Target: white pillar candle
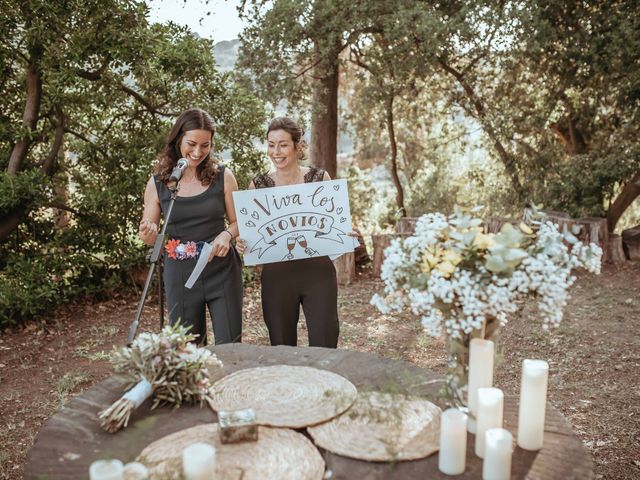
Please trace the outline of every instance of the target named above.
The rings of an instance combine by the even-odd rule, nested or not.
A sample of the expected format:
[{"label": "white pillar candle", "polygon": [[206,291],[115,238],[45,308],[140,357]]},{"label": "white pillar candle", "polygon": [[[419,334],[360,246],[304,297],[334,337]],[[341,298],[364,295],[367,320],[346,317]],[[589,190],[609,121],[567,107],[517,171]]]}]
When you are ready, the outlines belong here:
[{"label": "white pillar candle", "polygon": [[511,476],[511,466],[513,447],[513,439],[512,435],[508,430],[501,428],[488,429],[485,433],[485,455],[483,465],[482,476],[483,480],[510,480]]},{"label": "white pillar candle", "polygon": [[114,459],[109,460],[97,460],[92,463],[89,470],[90,480],[123,480],[123,464],[120,460]]},{"label": "white pillar candle", "polygon": [[537,360],[525,359],[523,362],[520,397],[517,445],[526,450],[540,450],[543,446],[545,415],[549,364],[543,360]]},{"label": "white pillar candle", "polygon": [[472,339],[470,343],[469,362],[468,391],[468,406],[469,410],[468,429],[469,433],[475,433],[476,429],[478,397],[477,394],[479,388],[489,387],[493,387],[494,344],[491,340],[476,339]]},{"label": "white pillar candle", "polygon": [[124,480],[148,480],[149,476],[149,472],[145,465],[141,463],[137,462],[131,462],[124,465]]},{"label": "white pillar candle", "polygon": [[485,448],[485,432],[490,429],[495,428],[501,428],[503,423],[503,402],[504,396],[502,391],[497,388],[489,387],[491,388],[480,388],[478,391],[478,406],[477,429],[475,440],[475,452],[478,457],[484,458]]},{"label": "white pillar candle", "polygon": [[207,443],[195,443],[190,445],[183,450],[183,474],[185,480],[210,480],[214,478],[215,472],[215,457],[216,451],[214,447]]},{"label": "white pillar candle", "polygon": [[450,475],[457,475],[461,474],[465,471],[466,461],[467,429],[467,415],[456,408],[450,408],[442,412],[440,426],[440,447],[439,452],[438,467],[441,472]]}]

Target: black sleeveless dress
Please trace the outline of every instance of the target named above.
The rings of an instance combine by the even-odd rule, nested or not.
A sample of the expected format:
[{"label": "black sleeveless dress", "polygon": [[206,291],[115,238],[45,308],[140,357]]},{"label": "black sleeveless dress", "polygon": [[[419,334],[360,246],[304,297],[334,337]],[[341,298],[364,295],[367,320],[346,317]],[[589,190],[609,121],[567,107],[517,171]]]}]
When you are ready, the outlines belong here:
[{"label": "black sleeveless dress", "polygon": [[[262,303],[264,319],[269,331],[271,345],[297,345],[297,326],[301,304],[306,320],[310,346],[337,348],[339,332],[339,325],[337,305],[337,282],[335,266],[328,256],[265,264],[262,266],[261,281]],[[267,173],[254,178],[253,182],[256,188],[275,187],[275,182]],[[305,183],[322,181],[325,171],[312,167],[303,178]]]},{"label": "black sleeveless dress", "polygon": [[[215,257],[208,263],[191,290],[184,287],[196,264],[198,258],[174,259],[164,252],[164,278],[169,316],[172,324],[178,321],[184,324],[192,326],[191,332],[200,335],[197,342],[202,343],[206,342],[206,321],[205,306],[209,307],[216,344],[241,341],[242,321],[242,301],[243,291],[241,262],[234,248],[230,248],[225,257]],[[195,196],[176,198],[167,229],[168,239],[183,243],[192,242],[211,242],[225,229],[224,174],[224,167],[220,165],[218,174],[205,191]],[[171,193],[164,183],[154,177],[155,183],[163,214],[167,212],[170,203]]]}]

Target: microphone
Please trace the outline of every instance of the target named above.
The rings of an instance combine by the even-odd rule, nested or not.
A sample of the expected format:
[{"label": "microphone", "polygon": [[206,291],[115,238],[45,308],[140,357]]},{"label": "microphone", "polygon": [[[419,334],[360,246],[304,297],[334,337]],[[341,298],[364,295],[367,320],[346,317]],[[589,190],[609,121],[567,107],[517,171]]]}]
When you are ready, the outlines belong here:
[{"label": "microphone", "polygon": [[169,182],[175,183],[179,182],[184,172],[188,165],[188,160],[185,158],[180,158],[177,163],[172,172],[169,178]]}]

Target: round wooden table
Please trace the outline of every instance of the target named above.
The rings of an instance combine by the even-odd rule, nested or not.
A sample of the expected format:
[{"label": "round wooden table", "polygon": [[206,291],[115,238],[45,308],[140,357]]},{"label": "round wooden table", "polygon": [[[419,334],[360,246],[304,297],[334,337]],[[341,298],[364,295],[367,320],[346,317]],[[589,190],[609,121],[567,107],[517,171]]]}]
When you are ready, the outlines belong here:
[{"label": "round wooden table", "polygon": [[[159,408],[150,412],[150,399],[135,411],[128,427],[115,434],[106,433],[98,426],[97,413],[122,396],[123,383],[113,376],[76,397],[49,419],[38,435],[28,457],[25,473],[26,479],[76,479],[88,477],[88,466],[96,459],[117,458],[125,462],[132,461],[146,445],[168,434],[193,426],[216,421],[216,415],[207,407],[184,406],[179,409]],[[215,345],[212,349],[224,364],[220,377],[240,369],[281,364],[309,366],[328,370],[344,376],[362,390],[398,391],[423,396],[442,407],[438,392],[442,386],[442,377],[408,363],[379,357],[371,354],[353,351],[303,347],[271,347],[240,344]],[[512,468],[512,479],[589,479],[593,476],[591,459],[579,440],[572,432],[567,422],[557,410],[548,403],[547,411],[544,449],[535,453],[516,448],[513,455]],[[452,478],[438,472],[438,454],[420,460],[391,463],[359,461],[320,450],[328,467],[333,473],[331,479],[439,479]],[[467,446],[467,468],[461,479],[481,479],[482,461],[474,455],[474,437],[469,434]],[[504,425],[515,437],[517,432],[517,399],[506,395],[504,405]]]}]

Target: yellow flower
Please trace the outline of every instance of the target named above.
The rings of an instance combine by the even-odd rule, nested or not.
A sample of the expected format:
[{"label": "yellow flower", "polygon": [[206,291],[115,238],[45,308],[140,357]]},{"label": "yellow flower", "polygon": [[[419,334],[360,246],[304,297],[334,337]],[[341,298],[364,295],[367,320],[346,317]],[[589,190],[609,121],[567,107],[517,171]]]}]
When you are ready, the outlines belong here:
[{"label": "yellow flower", "polygon": [[434,268],[444,274],[445,277],[448,277],[455,271],[456,267],[451,262],[447,261],[444,261],[440,263]]},{"label": "yellow flower", "polygon": [[533,230],[526,224],[523,222],[522,221],[519,225],[520,230],[524,233],[528,235],[529,235],[533,234]]},{"label": "yellow flower", "polygon": [[430,272],[432,268],[432,264],[427,256],[427,254],[423,255],[423,260],[421,264],[421,269],[422,273],[426,274],[430,273]]},{"label": "yellow flower", "polygon": [[462,259],[462,256],[457,252],[453,250],[446,250],[443,255],[442,258],[444,262],[448,262],[452,264],[454,266],[458,265]]},{"label": "yellow flower", "polygon": [[428,273],[438,264],[443,253],[443,250],[440,248],[433,249],[428,247],[423,255],[422,260],[421,271],[424,273]]},{"label": "yellow flower", "polygon": [[495,245],[494,234],[488,234],[478,233],[474,240],[474,245],[479,249],[487,250]]}]

